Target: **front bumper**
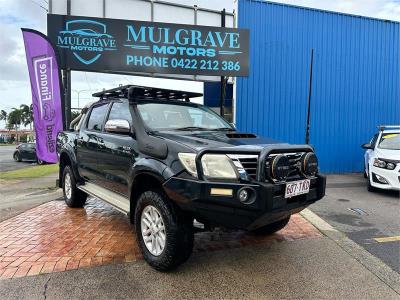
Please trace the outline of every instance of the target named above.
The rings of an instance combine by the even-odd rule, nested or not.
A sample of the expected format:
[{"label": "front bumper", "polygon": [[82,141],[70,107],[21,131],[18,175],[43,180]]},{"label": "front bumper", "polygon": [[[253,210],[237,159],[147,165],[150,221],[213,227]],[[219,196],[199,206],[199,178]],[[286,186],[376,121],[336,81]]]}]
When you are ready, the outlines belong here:
[{"label": "front bumper", "polygon": [[[190,179],[182,177],[172,177],[164,183],[164,189],[170,199],[176,203],[183,210],[189,212],[199,221],[208,225],[219,226],[230,228],[252,230],[269,224],[278,221],[302,210],[309,205],[322,198],[325,194],[326,178],[322,175],[318,175],[311,179],[310,193],[297,196],[288,199],[284,198],[285,183],[279,184],[274,184],[266,182],[238,183],[214,182]],[[252,188],[255,192],[255,198],[253,203],[249,204],[245,204],[239,201],[238,192],[242,187],[247,187]],[[211,189],[225,189],[232,190],[232,196],[217,196],[211,194]]]},{"label": "front bumper", "polygon": [[[376,167],[372,164],[370,164],[369,169],[369,174],[370,182],[371,186],[372,186],[376,188],[388,190],[395,190],[400,191],[400,164],[398,164],[394,170],[389,170],[381,168]],[[384,178],[385,179],[387,183],[383,184],[377,180],[377,175]]]}]

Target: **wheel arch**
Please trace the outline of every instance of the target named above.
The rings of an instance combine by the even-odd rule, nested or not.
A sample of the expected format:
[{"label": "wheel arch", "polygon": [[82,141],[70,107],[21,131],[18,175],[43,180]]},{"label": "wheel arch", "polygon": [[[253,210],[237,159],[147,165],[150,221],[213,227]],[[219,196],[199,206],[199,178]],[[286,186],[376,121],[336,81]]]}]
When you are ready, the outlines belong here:
[{"label": "wheel arch", "polygon": [[62,187],[62,180],[64,169],[67,165],[71,166],[74,175],[77,180],[80,180],[80,176],[77,169],[76,158],[74,154],[69,151],[65,150],[64,150],[60,152],[59,165],[59,187]]},{"label": "wheel arch", "polygon": [[135,176],[131,182],[129,191],[130,191],[129,197],[130,201],[130,218],[132,223],[134,218],[134,213],[136,206],[138,200],[141,194],[145,191],[157,189],[158,190],[163,190],[163,185],[164,179],[161,175],[154,172],[148,171],[143,171],[135,174]]}]

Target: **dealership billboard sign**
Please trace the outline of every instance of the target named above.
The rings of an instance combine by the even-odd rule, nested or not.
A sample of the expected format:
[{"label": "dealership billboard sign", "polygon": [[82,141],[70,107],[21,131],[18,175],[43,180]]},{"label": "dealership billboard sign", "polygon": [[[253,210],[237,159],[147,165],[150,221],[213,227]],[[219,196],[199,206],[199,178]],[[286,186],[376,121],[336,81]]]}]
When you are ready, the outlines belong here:
[{"label": "dealership billboard sign", "polygon": [[86,17],[48,14],[48,36],[60,55],[60,67],[64,69],[99,72],[122,73],[138,73],[183,74],[219,76],[247,76],[249,69],[249,30],[241,29],[179,24]]}]

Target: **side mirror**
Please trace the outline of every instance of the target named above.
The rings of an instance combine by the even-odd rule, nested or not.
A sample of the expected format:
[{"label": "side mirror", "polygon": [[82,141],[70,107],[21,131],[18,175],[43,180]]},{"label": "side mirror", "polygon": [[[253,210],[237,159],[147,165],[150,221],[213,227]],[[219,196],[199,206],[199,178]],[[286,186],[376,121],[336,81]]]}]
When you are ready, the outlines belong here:
[{"label": "side mirror", "polygon": [[129,134],[131,133],[131,129],[130,125],[128,121],[123,119],[115,119],[111,120],[108,120],[105,125],[105,131],[111,133],[125,134]]},{"label": "side mirror", "polygon": [[367,144],[363,144],[361,147],[364,149],[369,150],[367,149],[372,149],[373,151],[373,146],[369,143],[365,143]]}]

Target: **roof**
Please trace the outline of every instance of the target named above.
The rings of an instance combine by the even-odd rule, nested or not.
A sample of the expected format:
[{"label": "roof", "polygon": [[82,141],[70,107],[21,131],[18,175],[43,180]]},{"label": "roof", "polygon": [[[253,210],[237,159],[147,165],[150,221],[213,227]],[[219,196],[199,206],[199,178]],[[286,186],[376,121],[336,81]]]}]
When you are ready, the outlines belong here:
[{"label": "roof", "polygon": [[302,9],[324,13],[339,15],[347,17],[359,18],[383,22],[387,23],[400,24],[400,22],[395,20],[374,17],[358,14],[342,12],[338,11],[328,10],[299,5],[290,4],[278,2],[274,2],[278,0],[271,1],[265,0],[249,0],[247,1],[259,2],[280,6],[293,8]]},{"label": "roof", "polygon": [[400,131],[400,125],[382,125],[378,126],[379,131],[382,131],[386,133],[396,133]]},{"label": "roof", "polygon": [[156,88],[157,87],[149,87],[133,85],[127,85],[123,86],[119,86],[119,87],[95,93],[91,96],[96,97],[100,97],[101,99],[114,98],[128,98],[128,90],[131,90],[131,94],[129,96],[131,98],[134,100],[149,100],[153,99],[166,100],[185,100],[187,101],[191,98],[199,97],[203,95],[202,93],[197,93],[193,92],[176,90]]}]

